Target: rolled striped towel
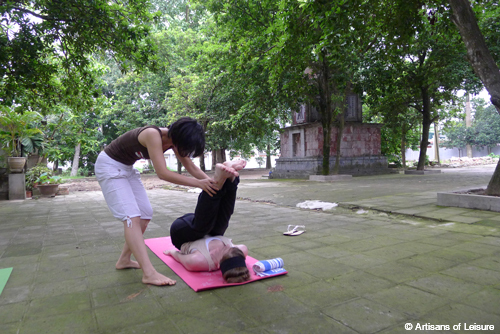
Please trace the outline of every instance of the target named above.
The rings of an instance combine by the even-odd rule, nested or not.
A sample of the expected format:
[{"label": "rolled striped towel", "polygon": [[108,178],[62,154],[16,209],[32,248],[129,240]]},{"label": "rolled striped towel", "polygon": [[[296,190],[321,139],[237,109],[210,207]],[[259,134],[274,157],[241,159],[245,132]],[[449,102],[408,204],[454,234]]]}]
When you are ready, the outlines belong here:
[{"label": "rolled striped towel", "polygon": [[256,275],[261,276],[266,276],[274,274],[283,271],[285,271],[283,267],[284,265],[284,261],[280,258],[273,258],[275,259],[263,260],[257,262],[253,265],[253,269]]}]

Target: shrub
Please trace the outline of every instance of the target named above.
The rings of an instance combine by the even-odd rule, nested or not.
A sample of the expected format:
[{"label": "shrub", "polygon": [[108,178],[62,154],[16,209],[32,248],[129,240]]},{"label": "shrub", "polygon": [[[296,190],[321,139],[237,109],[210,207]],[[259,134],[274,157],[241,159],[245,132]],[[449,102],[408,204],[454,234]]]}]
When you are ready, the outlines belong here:
[{"label": "shrub", "polygon": [[488,156],[494,159],[499,158],[500,158],[500,155],[497,155],[493,153],[490,153]]},{"label": "shrub", "polygon": [[26,182],[26,189],[29,190],[33,190],[35,184],[41,175],[45,173],[50,176],[52,176],[52,171],[44,165],[40,164],[33,167],[27,171],[25,176]]},{"label": "shrub", "polygon": [[44,173],[40,175],[40,177],[35,181],[38,183],[42,185],[53,184],[58,184],[62,182],[62,180],[60,176],[52,176],[47,173]]},{"label": "shrub", "polygon": [[399,168],[402,167],[402,160],[401,156],[397,155],[395,155],[391,154],[387,156],[388,163],[391,164],[391,163],[395,165],[395,167]]}]

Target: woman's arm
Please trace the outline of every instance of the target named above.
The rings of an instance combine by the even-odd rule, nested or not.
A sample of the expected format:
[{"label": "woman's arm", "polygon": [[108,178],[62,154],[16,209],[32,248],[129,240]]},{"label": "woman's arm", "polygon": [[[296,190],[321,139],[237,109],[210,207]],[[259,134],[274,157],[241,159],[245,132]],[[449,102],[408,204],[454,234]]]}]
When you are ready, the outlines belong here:
[{"label": "woman's arm", "polygon": [[191,159],[191,158],[187,157],[183,157],[179,156],[177,151],[178,150],[174,149],[174,153],[175,153],[177,158],[191,175],[196,178],[202,180],[200,179],[205,179],[209,178],[199,167],[195,165]]},{"label": "woman's arm", "polygon": [[196,187],[200,188],[212,196],[218,189],[215,183],[215,181],[209,178],[201,179],[187,177],[171,171],[167,169],[163,152],[161,136],[160,137],[158,131],[153,128],[147,128],[141,134],[141,144],[147,147],[149,156],[153,164],[156,173],[159,178],[165,181],[181,185]]},{"label": "woman's arm", "polygon": [[183,254],[176,250],[165,250],[163,253],[170,256],[185,267],[186,270],[191,271],[209,271],[209,266],[207,261],[204,257],[200,252],[196,252],[189,254]]}]

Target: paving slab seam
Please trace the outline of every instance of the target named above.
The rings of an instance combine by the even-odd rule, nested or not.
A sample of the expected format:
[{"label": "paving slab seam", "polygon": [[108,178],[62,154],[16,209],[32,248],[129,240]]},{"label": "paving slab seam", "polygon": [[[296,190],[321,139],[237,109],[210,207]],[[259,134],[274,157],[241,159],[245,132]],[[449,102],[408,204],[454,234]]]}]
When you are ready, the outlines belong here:
[{"label": "paving slab seam", "polygon": [[436,218],[418,215],[416,214],[406,214],[389,210],[387,210],[371,206],[368,206],[350,203],[340,203],[339,201],[338,206],[348,209],[353,210],[358,209],[371,210],[379,212],[386,213],[396,216],[401,216],[414,217],[433,221],[440,222],[444,222],[453,221],[451,220],[447,220],[440,218]]},{"label": "paving slab seam", "polygon": [[[346,202],[337,202],[338,207],[353,211],[357,209],[370,210],[378,212],[390,214],[394,216],[412,217],[442,223],[448,222],[459,223],[468,225],[475,224],[470,222],[461,221],[453,219],[438,218],[416,213],[406,213],[393,210],[384,209],[383,207],[379,206],[366,205],[358,203]],[[237,197],[237,200],[253,203],[261,203],[271,205],[277,207],[288,208],[292,208],[297,209],[297,207],[293,205],[280,204],[270,200],[266,200],[254,199],[246,197]],[[321,211],[321,209],[318,210],[314,209],[300,209],[298,210],[311,211]],[[439,210],[439,208],[433,208],[424,212],[426,212]],[[334,213],[334,211],[324,210],[322,212],[329,213]],[[451,210],[455,209],[460,210],[460,208],[446,207]],[[425,203],[424,205],[418,207],[425,207]],[[485,210],[476,210],[482,212]]]}]

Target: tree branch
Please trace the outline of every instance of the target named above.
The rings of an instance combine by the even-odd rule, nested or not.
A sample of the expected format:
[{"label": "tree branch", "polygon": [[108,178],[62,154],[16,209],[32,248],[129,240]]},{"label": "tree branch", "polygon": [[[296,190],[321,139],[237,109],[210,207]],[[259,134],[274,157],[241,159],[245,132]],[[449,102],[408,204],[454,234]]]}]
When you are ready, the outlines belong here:
[{"label": "tree branch", "polygon": [[70,19],[57,19],[53,17],[39,14],[27,9],[19,7],[11,7],[14,9],[31,15],[44,20],[49,21],[60,22],[64,22],[73,21]]}]

